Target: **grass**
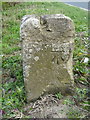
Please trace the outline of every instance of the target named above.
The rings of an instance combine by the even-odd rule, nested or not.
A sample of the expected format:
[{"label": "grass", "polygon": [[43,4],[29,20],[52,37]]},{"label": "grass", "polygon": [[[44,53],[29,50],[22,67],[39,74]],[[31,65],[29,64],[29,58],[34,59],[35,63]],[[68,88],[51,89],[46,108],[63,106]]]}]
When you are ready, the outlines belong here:
[{"label": "grass", "polygon": [[69,119],[76,119],[80,120],[80,118],[83,118],[83,114],[77,109],[76,110],[72,109],[70,109],[67,115]]},{"label": "grass", "polygon": [[[88,57],[87,51],[88,41],[87,39],[88,35],[88,31],[87,33],[88,27],[88,15],[87,11],[82,10],[78,8],[76,8],[66,5],[62,3],[55,2],[49,3],[45,2],[34,2],[20,3],[15,5],[7,5],[9,4],[3,2],[2,5],[3,10],[2,13],[2,19],[3,17],[2,25],[3,29],[2,30],[2,50],[3,54],[2,63],[2,68],[3,72],[2,77],[3,82],[2,86],[3,90],[2,104],[2,108],[1,108],[4,112],[3,116],[6,117],[15,117],[15,115],[13,111],[14,110],[19,109],[17,110],[22,111],[22,107],[26,104],[26,100],[24,86],[23,75],[22,62],[22,58],[20,54],[22,49],[20,44],[21,44],[19,33],[21,19],[24,15],[33,14],[41,15],[48,14],[65,14],[65,15],[70,17],[74,22],[75,24],[75,28],[77,36],[75,37],[75,41],[74,58],[73,56],[74,61],[74,65],[73,72],[74,70],[75,83],[78,84],[78,83],[83,84],[86,86],[88,86],[89,82],[88,84],[87,77],[89,72],[87,68],[87,63],[85,63],[83,62],[85,57]],[[82,97],[80,92],[78,91],[82,90],[79,88],[75,91],[77,91],[77,96],[75,97],[79,96]],[[57,97],[60,98],[62,97],[60,93],[59,95],[57,92]],[[84,33],[84,35],[82,35],[80,34]],[[86,99],[85,102],[86,103],[87,103]],[[85,87],[84,91],[86,89]],[[86,106],[85,110],[87,108]],[[82,98],[83,99],[84,101],[84,98]],[[69,101],[64,101],[67,102]]]}]

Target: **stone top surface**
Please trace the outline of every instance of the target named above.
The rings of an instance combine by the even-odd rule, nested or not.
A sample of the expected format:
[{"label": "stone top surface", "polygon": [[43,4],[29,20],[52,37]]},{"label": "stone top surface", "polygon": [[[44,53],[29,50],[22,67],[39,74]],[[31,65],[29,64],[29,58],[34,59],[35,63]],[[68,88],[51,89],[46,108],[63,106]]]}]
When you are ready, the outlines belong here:
[{"label": "stone top surface", "polygon": [[46,19],[53,19],[51,18],[58,19],[56,18],[62,19],[62,18],[71,20],[72,19],[68,17],[63,14],[52,14],[54,15],[51,14],[49,15],[40,16],[43,17]]},{"label": "stone top surface", "polygon": [[[33,41],[34,41],[39,38],[39,41],[43,41],[42,42],[46,41],[50,41],[52,42],[53,40],[57,42],[59,41],[67,42],[69,41],[67,40],[72,41],[70,38],[70,37],[74,37],[74,28],[75,30],[73,22],[74,21],[70,20],[72,19],[62,14],[55,14],[53,15],[46,15],[38,17],[39,16],[33,15],[25,15],[22,19],[21,25],[20,30],[21,28],[20,32],[21,30],[23,35],[24,32],[24,36],[26,36],[29,41],[29,38],[33,39]],[[68,37],[68,39],[65,39],[66,38]],[[25,38],[24,40],[26,40]],[[63,40],[64,38],[64,41]]]},{"label": "stone top surface", "polygon": [[[72,19],[67,16],[66,16],[63,14],[52,14],[54,15],[51,14],[49,15],[45,15],[40,17],[40,18],[49,19],[53,19],[51,18],[58,19],[56,18],[63,19],[61,18],[65,19],[68,19],[72,21]],[[22,24],[24,22],[29,18],[37,18],[37,16],[33,14],[34,15],[27,15],[23,16],[22,20]]]}]

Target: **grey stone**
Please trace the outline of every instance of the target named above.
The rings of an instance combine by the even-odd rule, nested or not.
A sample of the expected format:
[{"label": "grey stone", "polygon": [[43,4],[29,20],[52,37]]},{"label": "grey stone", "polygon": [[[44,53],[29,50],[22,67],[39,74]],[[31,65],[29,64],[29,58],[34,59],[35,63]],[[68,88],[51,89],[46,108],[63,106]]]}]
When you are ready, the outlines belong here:
[{"label": "grey stone", "polygon": [[50,93],[55,93],[60,91],[63,94],[67,94],[72,91],[71,90],[73,86],[74,80],[73,81],[72,62],[73,51],[74,37],[74,31],[75,33],[73,21],[68,17],[67,17],[62,14],[57,14],[53,15],[49,15],[41,16],[40,18],[34,15],[28,15],[23,17],[20,29],[20,33],[21,39],[23,43],[22,45],[23,49],[23,69],[25,86],[26,90],[27,98],[28,101],[34,100],[38,98],[42,95]]}]

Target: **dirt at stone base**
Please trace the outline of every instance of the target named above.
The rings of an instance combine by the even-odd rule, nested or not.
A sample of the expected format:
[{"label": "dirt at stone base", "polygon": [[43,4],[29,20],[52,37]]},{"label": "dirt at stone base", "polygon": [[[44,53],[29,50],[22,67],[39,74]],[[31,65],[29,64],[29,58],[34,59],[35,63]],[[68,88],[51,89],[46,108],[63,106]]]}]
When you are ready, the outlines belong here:
[{"label": "dirt at stone base", "polygon": [[84,117],[88,115],[88,111],[87,111],[83,109],[79,106],[76,106],[72,97],[73,96],[68,96],[64,98],[60,99],[56,98],[56,96],[54,95],[50,95],[52,94],[48,95],[42,97],[38,100],[27,105],[24,109],[24,115],[29,117],[32,118],[86,118]]}]

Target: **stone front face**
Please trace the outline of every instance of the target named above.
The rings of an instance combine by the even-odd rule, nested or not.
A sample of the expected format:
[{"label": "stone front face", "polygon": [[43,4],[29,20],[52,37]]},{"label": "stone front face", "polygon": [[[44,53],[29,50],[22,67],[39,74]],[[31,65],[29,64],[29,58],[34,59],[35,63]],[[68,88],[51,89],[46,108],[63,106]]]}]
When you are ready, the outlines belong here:
[{"label": "stone front face", "polygon": [[34,100],[38,98],[42,95],[49,93],[53,93],[60,92],[64,94],[67,94],[71,92],[70,90],[73,85],[73,81],[72,62],[73,49],[74,37],[74,27],[73,23],[71,19],[65,16],[60,14],[55,14],[57,15],[51,15],[41,16],[40,18],[35,16],[36,15],[28,15],[23,17],[20,29],[21,40],[23,41],[23,65],[24,77],[26,92],[28,101]]}]

